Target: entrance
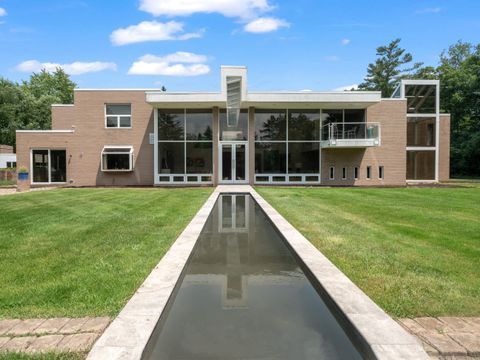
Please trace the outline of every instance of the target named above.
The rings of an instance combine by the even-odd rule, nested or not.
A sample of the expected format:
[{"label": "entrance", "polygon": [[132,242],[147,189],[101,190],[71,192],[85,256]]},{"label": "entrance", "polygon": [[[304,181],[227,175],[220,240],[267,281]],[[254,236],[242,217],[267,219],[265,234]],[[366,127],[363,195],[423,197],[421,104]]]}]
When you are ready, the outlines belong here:
[{"label": "entrance", "polygon": [[219,156],[219,183],[225,184],[232,183],[248,183],[248,170],[247,161],[248,157],[247,144],[246,142],[238,143],[220,143]]}]

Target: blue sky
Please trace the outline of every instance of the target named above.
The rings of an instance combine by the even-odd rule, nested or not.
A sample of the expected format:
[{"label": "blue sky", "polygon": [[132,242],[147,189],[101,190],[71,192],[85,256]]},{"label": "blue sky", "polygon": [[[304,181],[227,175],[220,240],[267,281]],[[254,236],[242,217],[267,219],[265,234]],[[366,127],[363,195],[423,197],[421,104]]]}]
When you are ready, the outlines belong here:
[{"label": "blue sky", "polygon": [[0,76],[17,81],[28,78],[30,72],[45,67],[49,70],[57,64],[64,65],[80,88],[157,88],[164,84],[170,91],[219,91],[219,65],[246,65],[249,70],[248,86],[250,90],[329,90],[360,83],[365,75],[367,65],[375,59],[375,48],[398,37],[402,38],[402,46],[412,53],[415,60],[436,66],[441,51],[460,39],[474,43],[480,43],[480,0],[407,0],[403,1],[315,0],[276,1],[272,0],[116,0],[0,0]]}]

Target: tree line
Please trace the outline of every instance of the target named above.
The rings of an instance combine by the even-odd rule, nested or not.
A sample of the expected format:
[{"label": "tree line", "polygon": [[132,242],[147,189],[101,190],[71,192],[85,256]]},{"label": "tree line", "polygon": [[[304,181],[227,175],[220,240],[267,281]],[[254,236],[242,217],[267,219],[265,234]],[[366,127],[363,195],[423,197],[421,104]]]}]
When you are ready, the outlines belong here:
[{"label": "tree line", "polygon": [[[376,48],[376,60],[367,66],[367,73],[363,83],[359,85],[359,90],[374,90],[381,91],[383,97],[390,97],[400,79],[440,79],[441,111],[451,114],[451,176],[480,176],[480,44],[475,45],[460,41],[441,52],[438,66],[426,66],[422,63],[413,61],[413,56],[400,46],[400,39],[395,39],[387,45]],[[51,129],[51,105],[55,103],[64,104],[73,104],[73,91],[76,85],[62,69],[58,68],[53,74],[43,70],[30,76],[29,80],[16,83],[0,77],[0,144],[15,145],[15,129]]]}]

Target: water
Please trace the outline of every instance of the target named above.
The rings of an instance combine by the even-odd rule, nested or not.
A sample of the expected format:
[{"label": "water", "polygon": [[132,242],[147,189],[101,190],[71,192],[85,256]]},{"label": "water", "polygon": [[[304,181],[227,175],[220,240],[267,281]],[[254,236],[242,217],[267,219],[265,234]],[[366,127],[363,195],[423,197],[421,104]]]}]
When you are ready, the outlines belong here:
[{"label": "water", "polygon": [[240,194],[228,194],[220,196],[213,209],[202,232],[177,288],[159,322],[143,354],[143,359],[360,359],[360,355],[321,297],[302,270],[299,263],[272,224],[250,195]]}]

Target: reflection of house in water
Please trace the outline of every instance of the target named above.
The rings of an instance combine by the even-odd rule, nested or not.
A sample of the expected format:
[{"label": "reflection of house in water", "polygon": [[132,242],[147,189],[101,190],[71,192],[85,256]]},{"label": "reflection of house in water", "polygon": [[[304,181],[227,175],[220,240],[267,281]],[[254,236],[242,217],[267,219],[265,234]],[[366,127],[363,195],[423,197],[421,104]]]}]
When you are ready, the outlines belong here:
[{"label": "reflection of house in water", "polygon": [[[204,283],[220,285],[222,289],[222,309],[248,308],[248,283],[260,283],[264,281],[271,283],[285,284],[296,281],[295,273],[298,272],[298,267],[285,246],[277,240],[273,241],[273,237],[268,234],[277,231],[262,217],[255,217],[255,211],[262,211],[254,208],[250,211],[249,200],[249,195],[239,194],[221,195],[218,205],[218,216],[214,217],[206,224],[204,232],[199,240],[186,277],[184,282],[199,283]],[[262,222],[259,227],[255,222]]]}]

